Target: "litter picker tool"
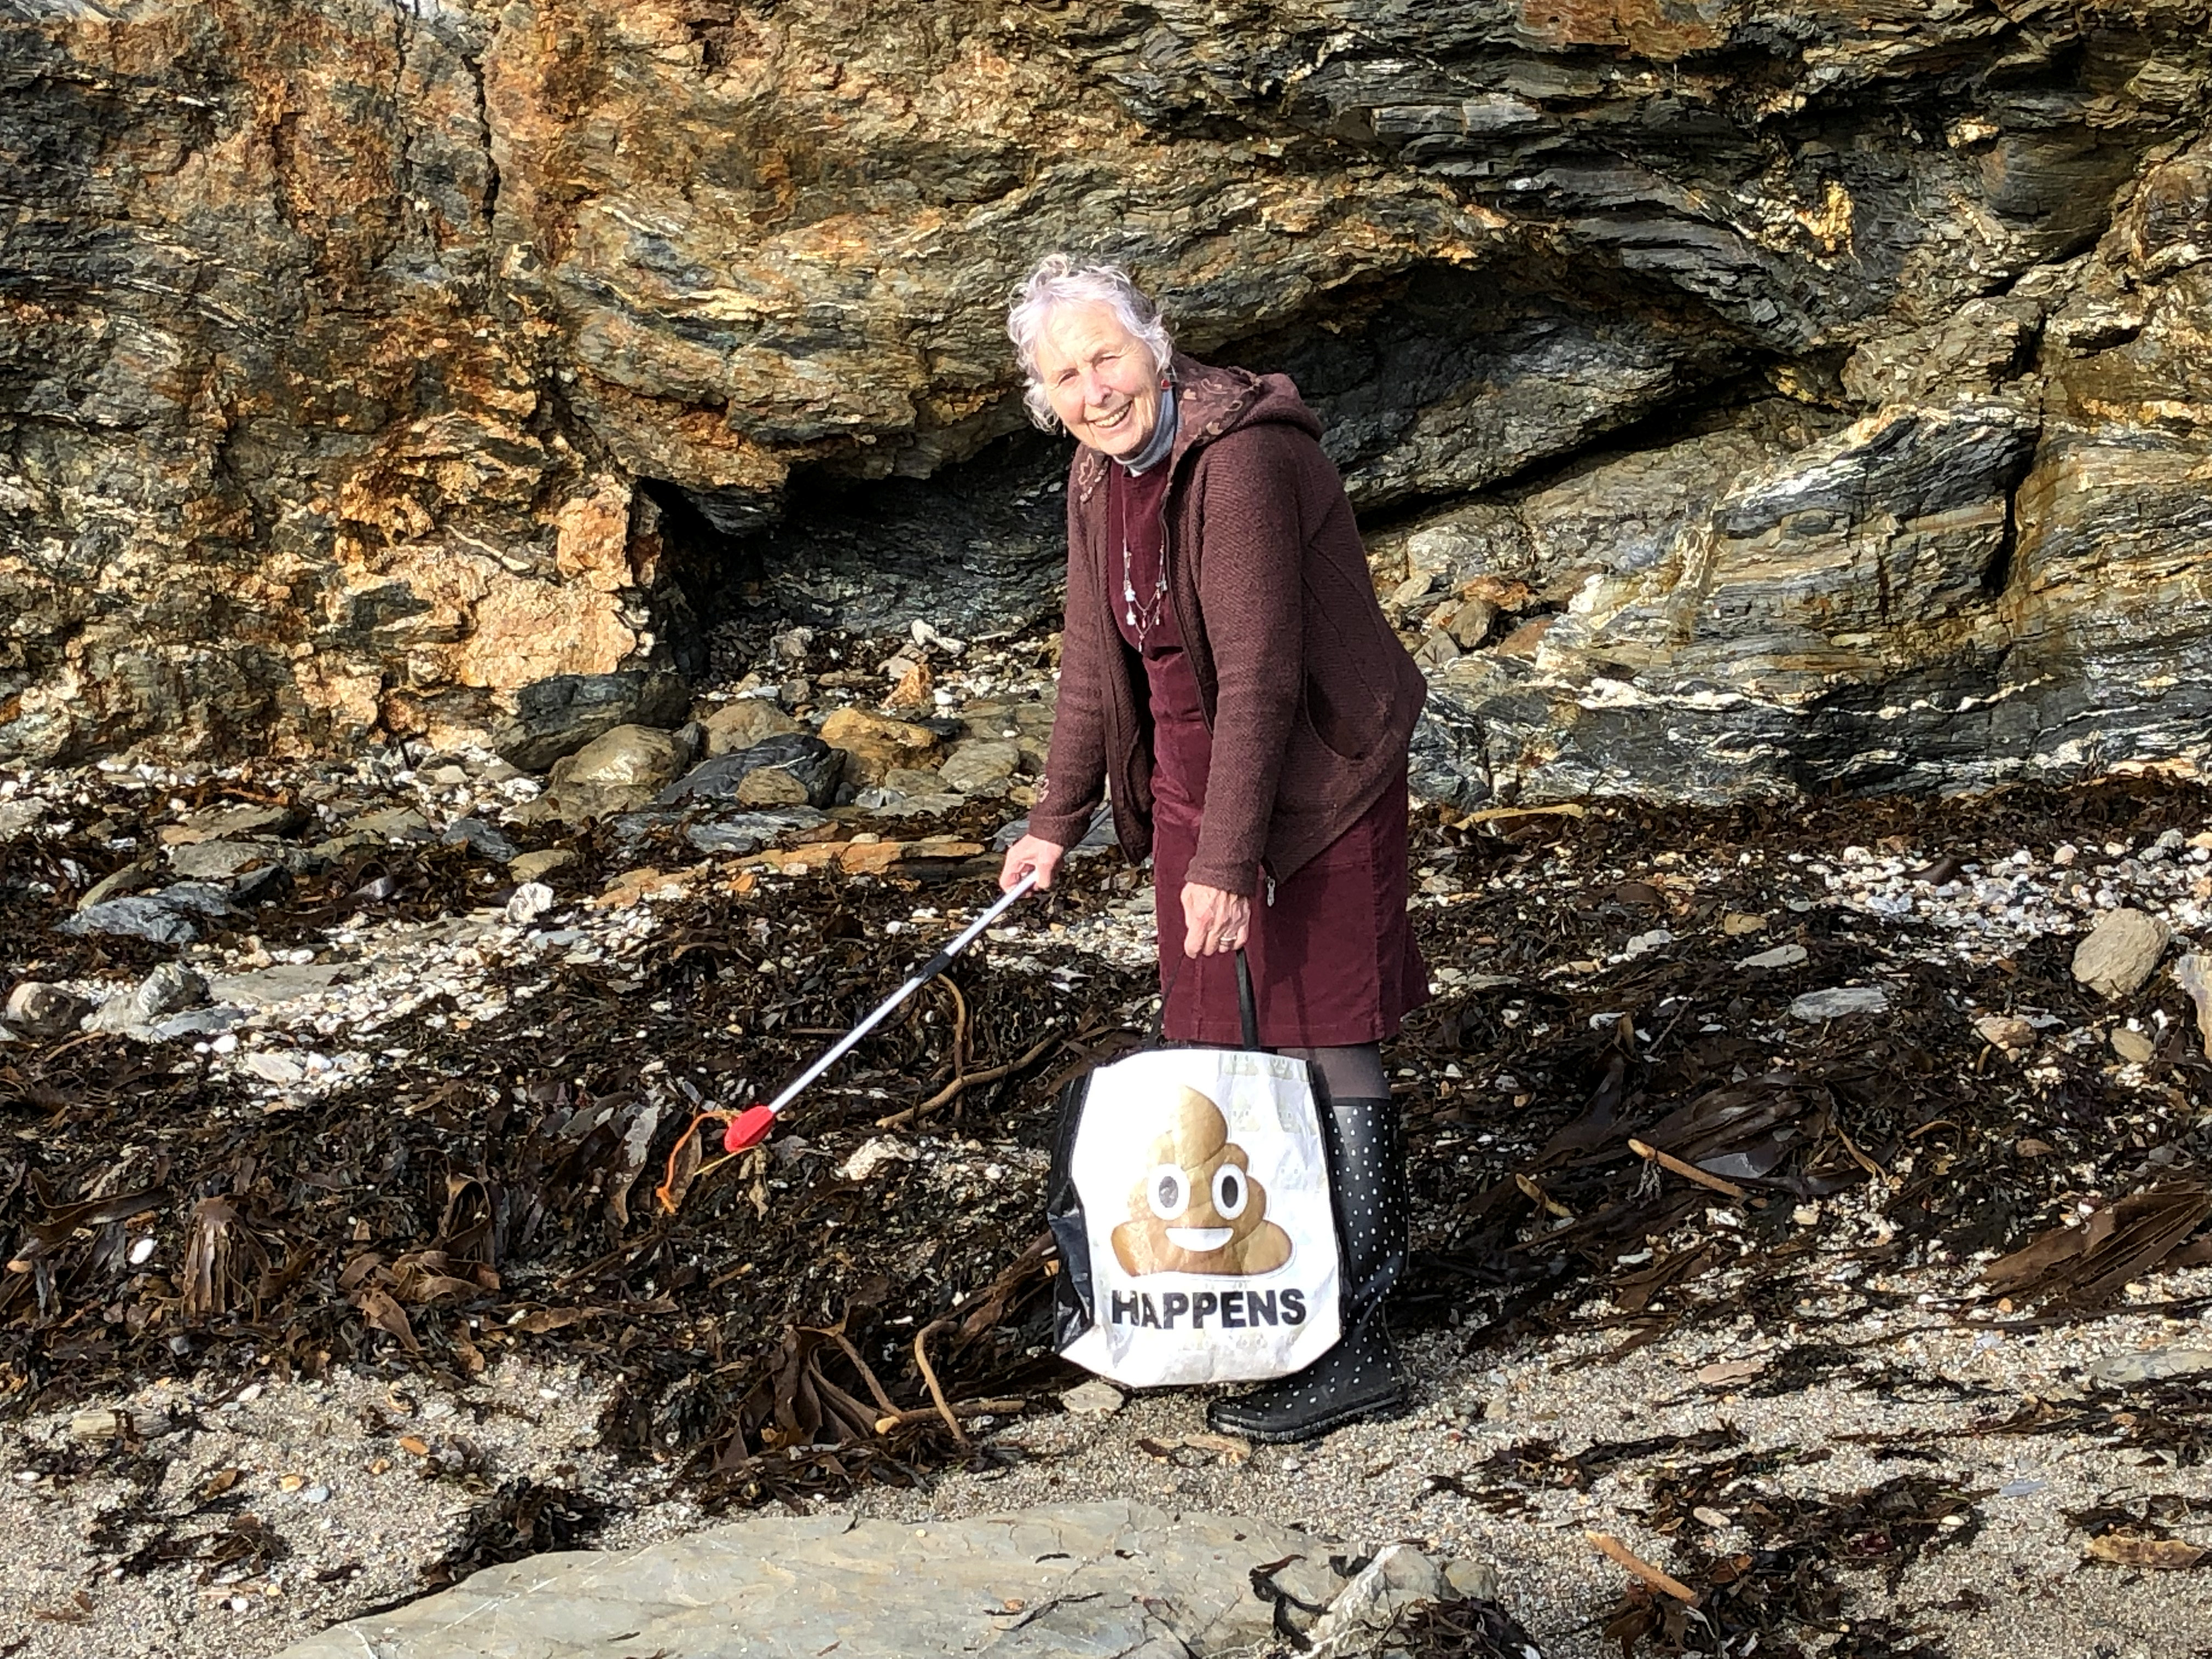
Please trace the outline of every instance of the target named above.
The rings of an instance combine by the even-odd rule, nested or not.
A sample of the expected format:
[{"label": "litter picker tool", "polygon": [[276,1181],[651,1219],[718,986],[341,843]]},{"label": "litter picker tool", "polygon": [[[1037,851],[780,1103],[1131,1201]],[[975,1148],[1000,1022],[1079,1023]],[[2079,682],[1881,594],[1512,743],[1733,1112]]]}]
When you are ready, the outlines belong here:
[{"label": "litter picker tool", "polygon": [[793,1099],[863,1039],[915,991],[939,975],[969,945],[1037,884],[1035,872],[1025,875],[949,943],[917,967],[901,986],[793,1080],[770,1102],[755,1104],[732,1115],[717,1110],[700,1114],[670,1154],[667,1177],[656,1194],[664,1208],[673,1214],[699,1165],[698,1129],[703,1121],[727,1116],[723,1144],[726,1153],[735,1154],[762,1144],[771,1132],[777,1116]]},{"label": "litter picker tool", "polygon": [[1030,872],[985,912],[963,929],[953,942],[907,975],[907,981],[884,998],[862,1022],[831,1044],[823,1056],[783,1086],[783,1093],[762,1106],[750,1106],[731,1120],[721,1138],[721,1152],[739,1152],[768,1139],[768,1131],[776,1127],[776,1115],[860,1041],[885,1020],[896,1007],[953,964],[953,959],[1038,883],[1036,872]]},{"label": "litter picker tool", "polygon": [[1035,886],[1035,872],[1027,874],[953,939],[921,965],[891,994],[781,1091],[771,1102],[750,1107],[730,1122],[724,1137],[725,1152],[734,1154],[760,1144],[770,1133],[776,1115],[860,1041],[914,993],[944,971],[962,951]]}]

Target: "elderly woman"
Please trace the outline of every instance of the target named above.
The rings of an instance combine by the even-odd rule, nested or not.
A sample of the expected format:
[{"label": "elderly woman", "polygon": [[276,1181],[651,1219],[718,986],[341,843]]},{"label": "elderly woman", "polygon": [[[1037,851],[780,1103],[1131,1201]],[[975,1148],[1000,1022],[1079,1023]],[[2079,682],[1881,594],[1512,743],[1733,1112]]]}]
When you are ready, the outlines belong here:
[{"label": "elderly woman", "polygon": [[1215,1427],[1263,1441],[1299,1440],[1399,1404],[1404,1387],[1381,1306],[1404,1261],[1407,1214],[1402,1142],[1378,1047],[1426,997],[1426,975],[1407,923],[1407,750],[1425,684],[1380,612],[1355,520],[1337,472],[1317,442],[1320,425],[1287,378],[1208,366],[1176,353],[1156,306],[1118,269],[1054,254],[1031,272],[1008,319],[1035,419],[1078,439],[1067,485],[1068,580],[1057,716],[1028,832],[1007,851],[1002,885],[1033,870],[1046,887],[1109,786],[1120,844],[1154,865],[1166,1036],[1176,1041],[1235,1046],[1242,1036],[1231,953],[1243,949],[1253,973],[1261,1044],[1304,1059],[1319,1079],[1344,1260],[1343,1339],[1307,1370],[1210,1407]]}]

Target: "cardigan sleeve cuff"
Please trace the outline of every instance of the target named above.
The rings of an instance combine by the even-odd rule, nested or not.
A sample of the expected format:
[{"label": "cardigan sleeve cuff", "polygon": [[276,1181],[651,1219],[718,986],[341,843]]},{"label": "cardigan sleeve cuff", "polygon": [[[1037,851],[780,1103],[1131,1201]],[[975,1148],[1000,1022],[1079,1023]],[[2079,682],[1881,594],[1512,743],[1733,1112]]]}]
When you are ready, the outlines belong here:
[{"label": "cardigan sleeve cuff", "polygon": [[1087,832],[1095,810],[1094,805],[1073,813],[1034,808],[1030,816],[1027,833],[1066,848],[1075,846]]},{"label": "cardigan sleeve cuff", "polygon": [[1233,895],[1256,897],[1260,883],[1257,862],[1218,863],[1194,860],[1187,869],[1184,878],[1186,885],[1193,883],[1216,888]]}]

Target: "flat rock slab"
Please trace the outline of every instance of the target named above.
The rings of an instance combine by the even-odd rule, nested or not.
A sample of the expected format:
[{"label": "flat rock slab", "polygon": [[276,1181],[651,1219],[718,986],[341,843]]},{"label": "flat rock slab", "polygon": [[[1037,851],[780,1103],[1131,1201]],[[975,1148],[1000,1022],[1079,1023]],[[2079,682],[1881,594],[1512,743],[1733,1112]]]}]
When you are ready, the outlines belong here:
[{"label": "flat rock slab", "polygon": [[685,1659],[900,1659],[973,1654],[1127,1656],[1127,1659],[1195,1659],[1270,1640],[1272,1605],[1254,1594],[1249,1570],[1296,1555],[1303,1559],[1273,1574],[1279,1586],[1310,1603],[1332,1602],[1347,1586],[1328,1563],[1344,1548],[1267,1522],[1109,1502],[915,1524],[830,1517],[750,1519],[623,1554],[556,1553],[485,1571],[450,1590],[334,1628],[284,1650],[278,1659],[599,1659],[613,1653],[683,1655]]},{"label": "flat rock slab", "polygon": [[363,971],[358,964],[338,963],[280,965],[245,974],[212,976],[206,984],[210,1000],[257,1009],[273,1006],[306,996],[321,994],[344,981],[356,977]]}]

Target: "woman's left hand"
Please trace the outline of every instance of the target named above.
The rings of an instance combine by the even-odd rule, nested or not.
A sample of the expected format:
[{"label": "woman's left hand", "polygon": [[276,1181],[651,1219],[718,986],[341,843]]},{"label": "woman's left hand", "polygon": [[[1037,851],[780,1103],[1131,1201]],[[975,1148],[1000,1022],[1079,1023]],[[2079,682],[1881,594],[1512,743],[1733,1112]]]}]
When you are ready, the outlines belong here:
[{"label": "woman's left hand", "polygon": [[1241,949],[1248,941],[1250,915],[1250,898],[1200,884],[1185,883],[1181,894],[1186,921],[1185,956],[1200,957]]}]

